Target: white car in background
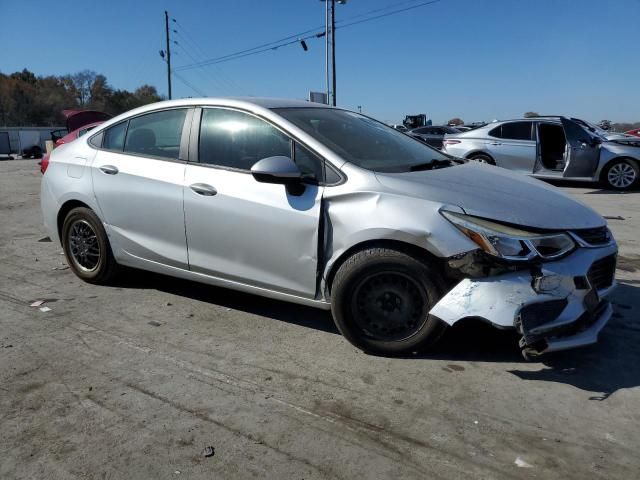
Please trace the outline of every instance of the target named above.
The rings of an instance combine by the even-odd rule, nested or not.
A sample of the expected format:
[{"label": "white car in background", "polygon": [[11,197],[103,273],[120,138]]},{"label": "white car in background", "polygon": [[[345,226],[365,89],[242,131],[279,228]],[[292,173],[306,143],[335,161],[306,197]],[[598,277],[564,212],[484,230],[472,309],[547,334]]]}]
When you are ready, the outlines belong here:
[{"label": "white car in background", "polygon": [[602,130],[580,119],[553,116],[549,117],[538,117],[494,122],[474,130],[444,137],[443,151],[452,155],[498,166],[546,179],[562,179],[582,181],[602,182],[609,188],[617,190],[627,190],[637,185],[640,178],[640,139],[630,136],[603,134]]}]

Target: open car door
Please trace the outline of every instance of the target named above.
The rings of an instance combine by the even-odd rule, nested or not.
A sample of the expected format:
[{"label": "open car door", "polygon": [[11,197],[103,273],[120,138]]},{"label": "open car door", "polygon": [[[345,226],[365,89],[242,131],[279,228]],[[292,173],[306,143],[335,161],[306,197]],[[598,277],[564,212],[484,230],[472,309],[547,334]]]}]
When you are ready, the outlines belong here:
[{"label": "open car door", "polygon": [[600,139],[590,133],[578,123],[562,116],[561,120],[564,130],[568,147],[566,153],[567,157],[563,177],[592,177],[597,168],[600,154]]}]

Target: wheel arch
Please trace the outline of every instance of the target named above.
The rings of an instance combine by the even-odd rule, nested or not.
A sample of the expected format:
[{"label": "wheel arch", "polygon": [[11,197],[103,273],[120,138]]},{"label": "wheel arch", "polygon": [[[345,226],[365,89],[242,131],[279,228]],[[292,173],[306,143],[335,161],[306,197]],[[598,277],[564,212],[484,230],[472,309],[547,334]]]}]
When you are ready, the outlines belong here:
[{"label": "wheel arch", "polygon": [[476,149],[466,154],[465,157],[466,159],[470,159],[472,156],[480,154],[486,156],[491,159],[494,163],[495,165],[495,159],[491,154],[486,151],[480,149]]},{"label": "wheel arch", "polygon": [[62,242],[62,229],[64,221],[67,216],[69,212],[75,208],[82,207],[86,208],[95,212],[90,206],[85,203],[81,201],[76,199],[72,199],[65,202],[58,211],[56,224],[58,236]]},{"label": "wheel arch", "polygon": [[597,174],[597,179],[601,181],[606,181],[605,175],[609,168],[614,162],[621,161],[630,161],[636,165],[636,167],[640,169],[640,160],[636,158],[624,155],[619,155],[610,158],[600,166],[599,171]]},{"label": "wheel arch", "polygon": [[372,248],[388,248],[404,252],[423,261],[440,266],[441,260],[435,255],[424,248],[414,244],[405,241],[393,239],[371,239],[362,241],[351,246],[338,255],[336,259],[331,261],[327,266],[327,272],[325,277],[324,288],[326,298],[329,299],[331,295],[331,290],[336,273],[348,258],[358,252]]}]

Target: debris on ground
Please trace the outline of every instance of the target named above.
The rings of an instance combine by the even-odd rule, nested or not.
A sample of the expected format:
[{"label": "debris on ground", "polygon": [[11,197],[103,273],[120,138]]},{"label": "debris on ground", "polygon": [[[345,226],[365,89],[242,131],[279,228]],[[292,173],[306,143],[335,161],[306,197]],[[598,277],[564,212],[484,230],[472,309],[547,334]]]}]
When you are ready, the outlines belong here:
[{"label": "debris on ground", "polygon": [[45,237],[44,237],[38,240],[38,242],[50,242],[53,240],[49,239],[51,238],[47,236]]},{"label": "debris on ground", "polygon": [[149,325],[155,326],[157,327],[163,325],[159,322],[154,320],[148,322]]},{"label": "debris on ground", "polygon": [[172,306],[172,303],[168,302],[165,304],[168,306]]},{"label": "debris on ground", "polygon": [[44,313],[51,311],[52,309],[46,306],[42,307],[41,307],[38,309],[42,312],[46,312]]},{"label": "debris on ground", "polygon": [[521,468],[533,468],[533,466],[527,462],[522,459],[518,456],[517,458],[516,456],[515,463],[516,465]]},{"label": "debris on ground", "polygon": [[45,303],[45,301],[43,300],[39,300],[32,302],[30,305],[30,307],[39,307]]},{"label": "debris on ground", "polygon": [[606,215],[602,217],[609,220],[625,220],[625,218],[621,216],[606,216]]},{"label": "debris on ground", "polygon": [[69,266],[67,265],[60,265],[62,266],[54,267],[53,266],[52,270],[64,270],[69,269]]},{"label": "debris on ground", "polygon": [[208,446],[204,448],[202,452],[202,456],[206,457],[210,457],[214,456],[215,452],[214,447],[210,446]]}]

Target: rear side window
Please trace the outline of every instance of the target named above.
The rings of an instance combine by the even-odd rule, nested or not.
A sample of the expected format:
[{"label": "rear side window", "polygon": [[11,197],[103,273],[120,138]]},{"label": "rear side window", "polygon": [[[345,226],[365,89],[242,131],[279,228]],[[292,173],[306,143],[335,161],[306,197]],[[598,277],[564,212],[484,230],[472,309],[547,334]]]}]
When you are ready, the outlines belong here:
[{"label": "rear side window", "polygon": [[109,128],[104,131],[104,138],[102,144],[103,148],[111,150],[122,151],[124,145],[124,141],[127,127],[127,122],[125,121]]},{"label": "rear side window", "polygon": [[532,122],[511,122],[500,125],[489,132],[489,135],[499,138],[518,140],[532,140]]},{"label": "rear side window", "polygon": [[176,109],[156,112],[130,119],[124,147],[124,152],[178,160],[183,127],[187,109]]},{"label": "rear side window", "polygon": [[291,144],[288,137],[270,124],[254,116],[239,111],[211,108],[203,109],[200,131],[199,148],[199,161],[202,163],[244,170],[248,170],[259,160],[273,156],[291,156]]}]

